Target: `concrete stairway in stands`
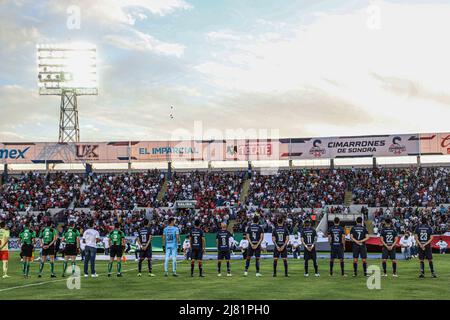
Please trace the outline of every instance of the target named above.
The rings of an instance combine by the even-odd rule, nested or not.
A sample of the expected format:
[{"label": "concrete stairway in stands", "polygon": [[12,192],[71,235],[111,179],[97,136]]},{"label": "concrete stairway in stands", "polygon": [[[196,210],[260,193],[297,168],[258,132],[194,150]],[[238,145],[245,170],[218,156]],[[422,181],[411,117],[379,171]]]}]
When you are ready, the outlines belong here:
[{"label": "concrete stairway in stands", "polygon": [[157,196],[157,201],[160,202],[162,201],[166,192],[168,187],[168,183],[167,180],[165,180]]},{"label": "concrete stairway in stands", "polygon": [[344,201],[344,206],[349,207],[352,203],[352,193],[351,191],[347,191],[345,192]]},{"label": "concrete stairway in stands", "polygon": [[240,201],[241,203],[245,203],[246,199],[247,198],[250,185],[250,179],[246,179],[243,184],[240,196]]}]

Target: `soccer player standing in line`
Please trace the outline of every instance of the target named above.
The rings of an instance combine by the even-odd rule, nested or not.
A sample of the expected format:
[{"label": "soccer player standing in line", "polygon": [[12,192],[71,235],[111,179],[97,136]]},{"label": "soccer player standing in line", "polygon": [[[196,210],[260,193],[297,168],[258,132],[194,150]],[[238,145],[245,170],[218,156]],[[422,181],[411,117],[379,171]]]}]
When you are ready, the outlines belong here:
[{"label": "soccer player standing in line", "polygon": [[23,274],[25,278],[28,278],[29,276],[30,263],[32,259],[34,249],[36,233],[30,230],[30,226],[28,221],[24,223],[24,229],[21,234],[20,232],[19,239],[21,247],[21,252],[23,259]]},{"label": "soccer player standing in line", "polygon": [[279,217],[277,221],[277,225],[272,234],[272,239],[275,246],[273,254],[274,259],[273,264],[273,277],[277,277],[277,268],[278,258],[281,256],[284,266],[285,273],[285,277],[288,277],[287,251],[287,247],[289,240],[289,233],[287,229],[284,225],[284,221],[282,217]]},{"label": "soccer player standing in line", "polygon": [[63,233],[62,237],[62,241],[65,242],[64,257],[63,272],[62,277],[65,277],[69,258],[72,262],[72,275],[75,274],[76,262],[76,258],[79,251],[80,245],[80,233],[75,228],[75,222],[71,221],[67,230]]},{"label": "soccer player standing in line", "polygon": [[200,228],[200,220],[194,220],[194,227],[190,230],[189,234],[189,238],[191,250],[191,277],[193,277],[195,265],[195,261],[198,260],[199,274],[200,277],[204,277],[203,273],[202,260],[203,254],[205,250],[205,240],[203,231]]},{"label": "soccer player standing in line", "polygon": [[227,223],[221,223],[221,229],[217,232],[216,239],[217,246],[218,252],[218,260],[217,264],[218,276],[221,277],[221,268],[222,260],[226,259],[227,271],[227,276],[231,278],[230,255],[231,251],[230,244],[230,240],[232,235],[227,229]]},{"label": "soccer player standing in line", "polygon": [[152,232],[149,226],[149,219],[144,219],[143,223],[143,227],[139,229],[138,234],[137,242],[140,248],[139,253],[138,272],[138,276],[141,277],[142,267],[142,263],[146,258],[148,262],[148,269],[150,278],[156,276],[152,272],[152,243],[151,245],[152,237]]},{"label": "soccer player standing in line", "polygon": [[8,269],[9,251],[9,242],[10,232],[7,228],[6,230],[6,225],[4,221],[0,222],[0,261],[2,261],[3,270],[3,274],[2,278],[6,278],[10,277],[7,274]]},{"label": "soccer player standing in line", "polygon": [[163,238],[162,236],[163,249],[165,253],[165,265],[164,263],[165,277],[169,276],[168,275],[168,271],[169,259],[171,256],[172,258],[173,277],[177,277],[176,268],[177,264],[176,262],[178,250],[178,246],[180,242],[180,235],[179,228],[175,226],[175,220],[172,216],[168,221],[169,225],[163,230]]},{"label": "soccer player standing in line", "polygon": [[391,220],[388,217],[385,221],[385,225],[380,232],[382,245],[383,245],[382,252],[382,262],[383,272],[384,272],[383,276],[387,277],[387,261],[388,257],[392,262],[393,274],[394,277],[397,277],[397,272],[396,249],[396,245],[398,240],[398,236],[396,230],[392,226]]},{"label": "soccer player standing in line", "polygon": [[366,242],[369,238],[368,231],[366,227],[362,223],[362,217],[358,217],[356,220],[357,225],[351,228],[350,235],[351,239],[353,242],[353,266],[354,272],[353,276],[355,277],[357,276],[358,258],[361,257],[363,265],[364,276],[368,276],[367,273],[367,251]]},{"label": "soccer player standing in line", "polygon": [[330,276],[333,276],[334,261],[336,258],[340,260],[341,275],[345,277],[344,268],[344,261],[345,239],[345,233],[343,228],[340,224],[340,219],[337,217],[335,217],[333,226],[331,226],[328,232],[328,238],[331,246],[330,261]]},{"label": "soccer player standing in line", "polygon": [[262,228],[259,224],[259,217],[255,215],[253,218],[253,222],[247,229],[246,236],[249,243],[246,260],[244,276],[248,276],[248,270],[252,256],[255,256],[256,276],[258,277],[262,276],[260,272],[260,262],[261,248],[261,244],[264,238],[264,232]]},{"label": "soccer player standing in line", "polygon": [[41,240],[42,246],[42,252],[38,278],[41,278],[44,265],[47,260],[47,255],[50,260],[50,264],[51,278],[55,278],[56,276],[54,272],[54,258],[55,248],[54,244],[55,244],[57,238],[57,234],[56,230],[52,228],[52,224],[49,220],[46,227],[40,231],[39,236]]},{"label": "soccer player standing in line", "polygon": [[120,229],[120,223],[115,223],[113,231],[108,235],[110,247],[110,261],[108,265],[108,277],[111,277],[112,269],[114,260],[116,257],[117,265],[117,277],[122,277],[121,269],[122,265],[121,264],[121,260],[125,247],[125,237],[124,233]]},{"label": "soccer player standing in line", "polygon": [[428,224],[427,217],[422,217],[420,225],[416,227],[415,234],[415,238],[417,243],[419,247],[418,251],[419,255],[420,267],[420,273],[419,278],[425,278],[425,272],[424,259],[427,259],[429,263],[429,267],[433,278],[437,277],[435,273],[432,258],[432,252],[431,243],[433,238],[432,233],[432,229]]},{"label": "soccer player standing in line", "polygon": [[311,227],[311,220],[306,220],[304,224],[306,226],[302,229],[301,234],[305,249],[304,252],[304,257],[305,265],[304,263],[305,273],[304,272],[305,277],[309,277],[308,268],[309,260],[313,260],[313,264],[315,272],[315,277],[319,277],[320,275],[318,271],[317,256],[315,245],[317,238],[317,234],[315,229]]}]

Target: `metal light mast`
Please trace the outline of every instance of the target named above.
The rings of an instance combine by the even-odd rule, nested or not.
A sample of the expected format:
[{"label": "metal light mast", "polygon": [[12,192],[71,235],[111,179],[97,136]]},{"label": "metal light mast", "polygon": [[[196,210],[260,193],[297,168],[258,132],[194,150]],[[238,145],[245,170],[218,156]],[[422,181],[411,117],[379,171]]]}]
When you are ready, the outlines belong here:
[{"label": "metal light mast", "polygon": [[89,44],[74,43],[72,44],[58,44],[60,45],[46,44],[37,46],[38,68],[38,82],[40,95],[57,95],[61,97],[60,108],[59,135],[58,141],[61,143],[80,142],[80,131],[78,113],[77,96],[84,95],[98,95],[96,60],[96,46]]}]

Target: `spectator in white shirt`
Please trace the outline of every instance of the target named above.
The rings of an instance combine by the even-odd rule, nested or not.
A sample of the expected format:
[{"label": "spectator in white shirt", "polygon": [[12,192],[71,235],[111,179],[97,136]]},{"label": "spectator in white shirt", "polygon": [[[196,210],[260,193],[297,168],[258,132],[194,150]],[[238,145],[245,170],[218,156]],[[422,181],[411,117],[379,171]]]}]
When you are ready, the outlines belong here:
[{"label": "spectator in white shirt", "polygon": [[240,241],[239,246],[241,249],[241,250],[243,257],[244,261],[247,257],[247,248],[248,250],[249,243],[247,239],[244,238]]},{"label": "spectator in white shirt", "polygon": [[84,272],[84,276],[88,278],[88,271],[89,261],[91,264],[91,277],[97,277],[95,270],[95,262],[97,250],[97,244],[100,240],[100,235],[98,231],[94,229],[94,223],[91,219],[88,224],[88,229],[84,231],[82,238],[82,242],[85,246]]},{"label": "spectator in white shirt", "polygon": [[407,260],[411,259],[411,253],[412,241],[410,235],[407,233],[401,237],[400,242],[401,250],[404,256],[405,260]]},{"label": "spectator in white shirt", "polygon": [[190,246],[190,240],[187,238],[186,238],[183,243],[183,249],[184,255],[186,258],[186,260],[189,260],[190,258],[190,251],[191,253]]},{"label": "spectator in white shirt", "polygon": [[104,237],[102,241],[104,246],[104,253],[105,255],[109,255],[109,241],[108,237]]},{"label": "spectator in white shirt", "polygon": [[448,246],[447,242],[441,238],[440,239],[436,244],[439,248],[440,250],[440,254],[445,254]]}]

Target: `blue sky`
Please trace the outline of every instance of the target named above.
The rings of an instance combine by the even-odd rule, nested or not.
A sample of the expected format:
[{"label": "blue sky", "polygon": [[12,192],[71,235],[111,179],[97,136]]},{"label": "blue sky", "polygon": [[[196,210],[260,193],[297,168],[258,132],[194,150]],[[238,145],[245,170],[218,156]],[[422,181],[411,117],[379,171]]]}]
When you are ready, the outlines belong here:
[{"label": "blue sky", "polygon": [[[450,112],[450,43],[443,41],[450,27],[450,4],[446,1],[295,1],[291,0],[275,1],[136,0],[62,1],[0,0],[0,141],[53,141],[57,139],[59,97],[46,97],[37,95],[35,44],[83,41],[95,43],[98,47],[100,96],[79,98],[81,133],[82,140],[143,140],[221,136],[254,137],[266,129],[281,137],[290,137],[447,131]],[[67,29],[68,8],[74,4],[80,9],[81,29],[73,30]]]}]

